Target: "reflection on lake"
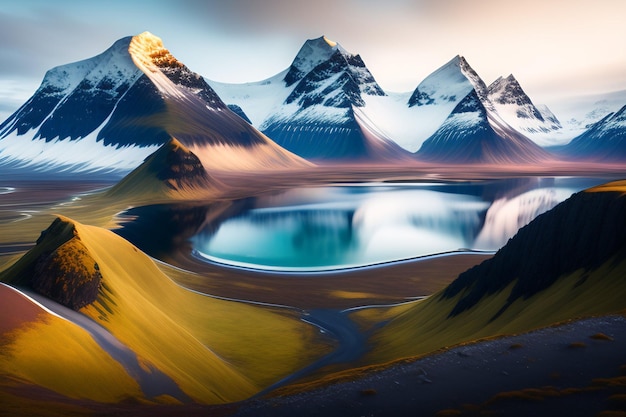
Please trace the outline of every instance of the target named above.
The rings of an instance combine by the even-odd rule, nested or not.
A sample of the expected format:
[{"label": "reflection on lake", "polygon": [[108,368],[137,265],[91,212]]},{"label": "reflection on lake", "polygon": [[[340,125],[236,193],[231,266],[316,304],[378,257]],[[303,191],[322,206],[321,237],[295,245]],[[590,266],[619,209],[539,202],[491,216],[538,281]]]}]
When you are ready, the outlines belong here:
[{"label": "reflection on lake", "polygon": [[306,270],[339,268],[385,262],[463,249],[497,250],[524,225],[576,192],[606,181],[602,179],[568,178],[527,178],[470,182],[426,183],[377,183],[293,189],[275,194],[238,201],[228,204],[221,203],[204,206],[154,206],[130,210],[127,214],[132,218],[119,233],[153,256],[160,257],[181,246],[207,259],[229,264],[265,269],[287,269]]}]

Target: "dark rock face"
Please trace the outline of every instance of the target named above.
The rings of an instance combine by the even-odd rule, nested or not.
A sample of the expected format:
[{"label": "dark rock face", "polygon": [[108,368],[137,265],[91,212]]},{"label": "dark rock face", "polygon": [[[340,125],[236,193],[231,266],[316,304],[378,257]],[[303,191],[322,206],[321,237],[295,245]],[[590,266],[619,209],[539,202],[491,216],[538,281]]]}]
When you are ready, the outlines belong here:
[{"label": "dark rock face", "polygon": [[86,248],[78,238],[74,237],[50,253],[42,253],[37,260],[35,266],[31,284],[32,289],[39,293],[72,309],[77,310],[95,301],[98,295],[102,277],[98,265],[88,252]]},{"label": "dark rock face", "polygon": [[241,107],[235,104],[228,104],[227,106],[232,112],[236,114],[248,123],[251,124],[253,123],[245,113]]},{"label": "dark rock face", "polygon": [[511,294],[498,315],[519,298],[525,299],[549,287],[556,282],[559,277],[581,269],[589,272],[616,256],[626,257],[626,196],[617,192],[583,192],[576,194],[553,209],[537,218],[518,232],[494,257],[463,273],[443,291],[442,298],[451,298],[461,293],[465,293],[449,315],[455,316],[473,307],[484,297],[499,292],[515,281]]},{"label": "dark rock face", "polygon": [[[425,92],[421,92],[418,87],[416,88],[409,99],[408,104],[409,107],[419,106],[426,105],[430,105],[434,103],[435,99]],[[453,101],[456,97],[453,96],[449,101]]]},{"label": "dark rock face", "polygon": [[[361,96],[361,84],[366,89],[365,93],[372,95],[385,95],[377,84],[358,55],[347,57],[337,50],[330,59],[318,65],[301,80],[293,91],[286,99],[286,104],[297,102],[303,109],[317,104],[321,104],[328,107],[348,108],[354,105],[364,107],[365,103]],[[340,74],[336,81],[322,90],[318,90],[327,80],[335,75]],[[355,69],[359,69],[358,74]]]},{"label": "dark rock face", "polygon": [[428,160],[463,163],[484,162],[488,155],[484,152],[491,148],[497,148],[502,140],[495,133],[489,124],[486,111],[479,99],[474,90],[459,103],[445,122],[430,138],[425,141],[416,156]]},{"label": "dark rock face", "polygon": [[179,147],[171,143],[165,147],[168,151],[165,155],[165,162],[156,174],[158,179],[164,182],[169,188],[178,189],[185,185],[187,185],[202,181],[208,181],[209,177],[199,158],[195,154],[180,146]]},{"label": "dark rock face", "polygon": [[532,117],[544,122],[544,117],[534,105],[513,75],[509,75],[506,79],[501,77],[489,85],[488,89],[490,96],[496,103],[503,104],[514,104],[520,107],[527,109],[527,113],[518,113],[518,117],[525,118]]},{"label": "dark rock face", "polygon": [[[316,43],[318,48],[327,49],[328,57],[323,60],[305,73],[294,64],[284,79],[287,85],[297,83],[291,94],[287,97],[284,104],[297,104],[298,108],[291,116],[278,116],[268,118],[261,127],[262,132],[282,147],[306,159],[317,161],[331,160],[336,161],[369,160],[385,159],[388,153],[409,159],[407,153],[394,143],[372,143],[357,121],[353,108],[366,106],[363,95],[376,96],[385,96],[384,92],[376,82],[359,55],[350,54],[340,49],[333,49],[321,38],[309,42]],[[306,53],[301,53],[294,62],[304,60]],[[312,45],[307,43],[302,49],[306,51]],[[378,147],[385,150],[374,150]]]},{"label": "dark rock face", "polygon": [[105,145],[127,146],[136,145],[144,146],[159,145],[167,142],[170,136],[163,127],[154,122],[155,116],[166,114],[167,108],[159,92],[147,76],[142,75],[119,101],[108,122],[98,134],[98,140],[102,140]]}]

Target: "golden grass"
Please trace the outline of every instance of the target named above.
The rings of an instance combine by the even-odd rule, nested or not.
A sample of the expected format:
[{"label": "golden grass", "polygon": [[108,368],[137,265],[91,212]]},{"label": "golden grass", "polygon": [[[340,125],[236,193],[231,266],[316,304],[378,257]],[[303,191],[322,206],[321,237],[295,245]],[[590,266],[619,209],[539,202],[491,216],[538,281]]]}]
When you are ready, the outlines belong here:
[{"label": "golden grass", "polygon": [[51,390],[71,398],[89,398],[100,402],[113,403],[129,397],[141,398],[143,395],[136,381],[127,374],[123,367],[99,346],[86,331],[67,321],[46,313],[43,319],[5,335],[8,341],[0,351],[0,368],[4,377],[8,375]]},{"label": "golden grass", "polygon": [[359,325],[359,327],[365,331],[377,326],[381,323],[396,317],[405,311],[409,310],[414,304],[420,301],[415,301],[417,302],[404,304],[392,307],[380,307],[363,309],[350,313],[350,318]]},{"label": "golden grass", "polygon": [[201,402],[214,403],[241,400],[302,366],[314,357],[323,353],[315,342],[316,333],[312,327],[289,315],[250,305],[214,299],[179,287],[158,269],[154,262],[128,242],[107,230],[87,225],[75,224],[77,232],[100,268],[104,284],[97,301],[81,311],[99,322],[141,357],[173,378],[188,395]]},{"label": "golden grass", "polygon": [[159,170],[167,167],[174,170],[182,168],[178,165],[171,165],[168,161],[168,156],[177,153],[184,155],[191,155],[190,151],[176,139],[172,138],[169,142],[147,158],[141,165],[127,175],[118,183],[105,192],[102,196],[115,201],[132,201],[134,205],[154,204],[158,202],[169,202],[177,200],[199,200],[216,197],[222,187],[221,183],[207,174],[205,178],[193,177],[189,179],[183,179],[184,185],[179,185],[172,179],[158,179]]},{"label": "golden grass", "polygon": [[0,256],[0,272],[6,269],[12,265],[16,262],[22,257],[24,253],[17,253],[19,254],[1,255]]},{"label": "golden grass", "polygon": [[[505,303],[515,282],[499,293],[485,297],[475,307],[451,318],[447,316],[463,293],[452,299],[442,299],[436,294],[425,300],[419,302],[404,310],[399,310],[397,315],[391,322],[375,333],[371,339],[374,347],[367,359],[369,363],[378,363],[391,361],[400,358],[421,355],[447,346],[451,346],[468,341],[505,334],[513,334],[527,331],[578,317],[607,314],[622,311],[626,304],[626,282],[623,277],[626,266],[626,260],[616,258],[608,261],[596,270],[586,273],[587,279],[581,283],[582,270],[561,278],[549,288],[527,299],[518,299],[495,320],[491,320]],[[366,313],[360,312],[361,317]]]},{"label": "golden grass", "polygon": [[361,292],[349,291],[339,290],[330,291],[330,296],[332,297],[346,299],[361,299],[376,298],[377,296],[376,294]]},{"label": "golden grass", "polygon": [[617,192],[626,193],[626,180],[618,180],[620,181],[615,181],[604,184],[585,190],[587,192]]},{"label": "golden grass", "polygon": [[[17,282],[27,277],[40,253],[53,250],[70,239],[81,246],[89,257],[90,269],[96,263],[103,278],[97,301],[80,310],[109,330],[118,339],[137,354],[146,369],[157,368],[174,380],[187,395],[201,403],[221,403],[242,400],[300,368],[327,352],[328,348],[315,328],[302,322],[294,312],[285,311],[216,299],[184,289],[176,284],[148,257],[131,244],[109,230],[81,224],[60,216],[61,223],[56,226],[54,236],[49,236],[1,274],[4,281]],[[70,396],[81,392],[71,378],[60,380],[34,378],[33,382]],[[67,344],[67,358],[86,356],[89,352],[72,353],[76,345]],[[66,258],[68,264],[80,263],[84,257],[73,257],[71,252]],[[44,345],[32,338],[32,349],[43,349]],[[86,398],[102,400],[88,392]],[[50,332],[49,338],[54,339],[55,326]],[[119,384],[121,391],[125,384]]]}]

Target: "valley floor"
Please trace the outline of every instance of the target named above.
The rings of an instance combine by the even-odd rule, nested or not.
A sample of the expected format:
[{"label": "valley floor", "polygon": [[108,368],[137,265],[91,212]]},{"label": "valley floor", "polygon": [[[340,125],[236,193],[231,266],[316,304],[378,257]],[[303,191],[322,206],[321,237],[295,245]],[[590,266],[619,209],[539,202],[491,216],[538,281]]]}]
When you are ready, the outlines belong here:
[{"label": "valley floor", "polygon": [[[65,398],[42,389],[8,381],[0,381],[0,415],[27,415],[37,411],[43,415],[196,416],[325,416],[484,415],[593,415],[615,408],[626,412],[626,320],[622,315],[580,320],[519,335],[470,343],[448,349],[420,358],[403,360],[393,364],[346,371],[326,379],[281,388],[245,402],[222,406],[107,404]],[[200,262],[187,254],[177,253],[171,263],[175,266],[159,263],[160,269],[181,285],[202,293],[226,298],[283,305],[301,311],[324,309],[336,312],[358,306],[401,302],[411,298],[429,295],[444,287],[461,272],[491,256],[484,254],[458,254],[407,261],[359,269],[292,277],[287,274],[262,273]],[[14,189],[7,188],[0,198],[0,224],[5,232],[0,241],[0,270],[33,244],[41,227],[39,223],[22,230],[29,213],[45,209],[49,213],[72,195],[101,187],[106,184],[83,183],[56,188],[49,184],[25,183]],[[20,401],[25,398],[37,399],[24,410]]]}]

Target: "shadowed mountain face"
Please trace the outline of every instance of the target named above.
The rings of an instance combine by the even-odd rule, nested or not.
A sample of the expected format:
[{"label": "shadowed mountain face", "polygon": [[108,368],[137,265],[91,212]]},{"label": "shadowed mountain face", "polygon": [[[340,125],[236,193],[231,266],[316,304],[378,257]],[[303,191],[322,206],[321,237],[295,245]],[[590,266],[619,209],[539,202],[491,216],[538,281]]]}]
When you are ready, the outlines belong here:
[{"label": "shadowed mountain face", "polygon": [[499,119],[491,103],[485,98],[481,99],[480,91],[474,90],[458,104],[439,129],[428,139],[424,143],[417,153],[418,157],[426,160],[453,163],[535,163],[549,158],[548,154],[537,145],[511,128]]},{"label": "shadowed mountain face", "polygon": [[[500,314],[518,299],[527,299],[552,285],[561,277],[581,269],[585,271],[594,270],[612,258],[620,259],[626,256],[626,196],[619,192],[590,192],[584,191],[576,194],[550,211],[538,217],[528,225],[520,230],[494,257],[463,273],[441,295],[443,300],[463,294],[449,315],[455,316],[475,306],[485,297],[501,291],[512,284],[512,290],[504,305],[498,314]],[[586,279],[584,273],[580,283]]]},{"label": "shadowed mountain face", "polygon": [[137,200],[143,198],[151,199],[164,197],[176,199],[180,197],[193,195],[197,197],[210,195],[223,187],[221,182],[210,176],[198,157],[176,139],[172,138],[151,155],[138,167],[126,176],[105,194],[110,197],[129,197]]},{"label": "shadowed mountain face", "polygon": [[[208,167],[214,161],[219,169],[307,166],[306,162],[281,149],[228,108],[201,76],[193,72],[174,57],[163,45],[160,39],[146,32],[140,35],[121,39],[105,52],[91,59],[58,67],[48,71],[40,87],[28,101],[0,126],[0,159],[5,167],[18,166],[23,170],[108,172],[123,173],[139,165],[143,159],[174,136],[188,146],[193,146]],[[212,159],[208,150],[217,147],[219,155]],[[236,163],[243,158],[245,163]]]},{"label": "shadowed mountain face", "polygon": [[590,127],[586,132],[575,138],[568,144],[559,149],[559,152],[570,158],[581,160],[590,160],[612,162],[622,162],[626,161],[626,105],[616,112],[608,115]]}]

